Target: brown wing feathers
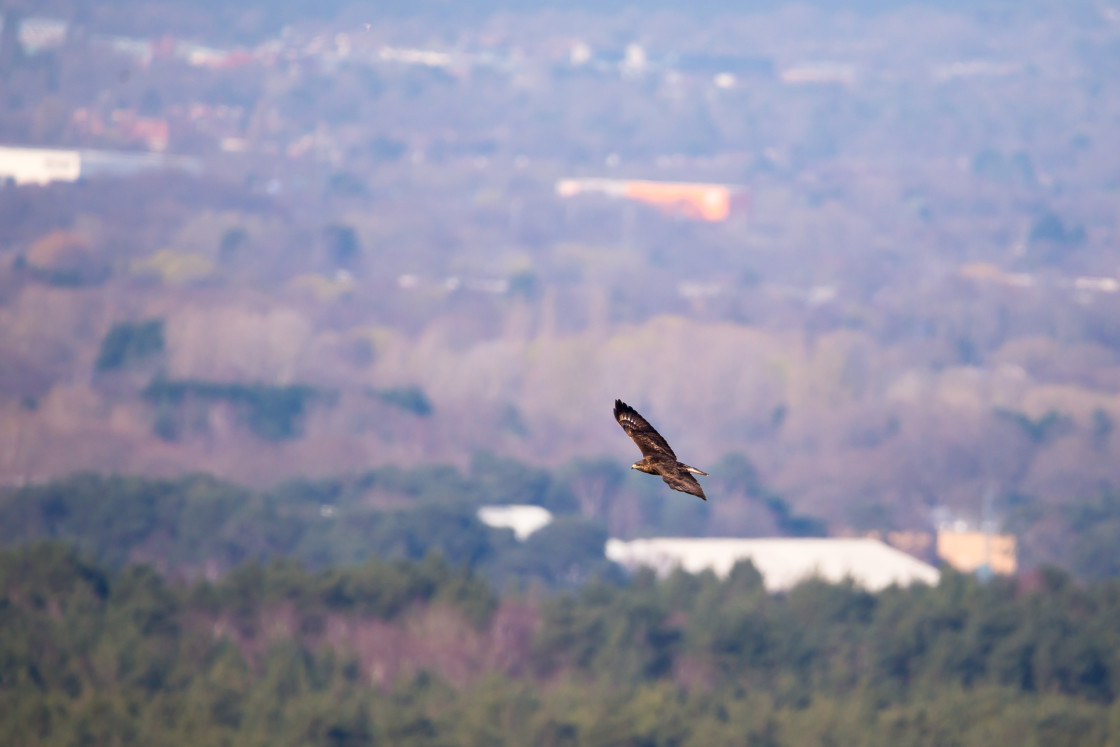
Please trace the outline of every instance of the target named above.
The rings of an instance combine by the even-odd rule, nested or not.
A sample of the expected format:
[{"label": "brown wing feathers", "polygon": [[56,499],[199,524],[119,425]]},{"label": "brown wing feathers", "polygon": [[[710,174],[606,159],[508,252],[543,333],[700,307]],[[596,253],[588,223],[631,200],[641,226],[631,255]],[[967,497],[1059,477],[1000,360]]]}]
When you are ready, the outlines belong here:
[{"label": "brown wing feathers", "polygon": [[692,474],[682,470],[678,470],[671,473],[667,472],[662,474],[662,478],[672,489],[694,495],[706,501],[706,497],[701,486]]},{"label": "brown wing feathers", "polygon": [[676,460],[675,454],[665,439],[634,409],[620,400],[616,399],[614,410],[615,418],[630,438],[637,444],[644,457],[669,458]]}]

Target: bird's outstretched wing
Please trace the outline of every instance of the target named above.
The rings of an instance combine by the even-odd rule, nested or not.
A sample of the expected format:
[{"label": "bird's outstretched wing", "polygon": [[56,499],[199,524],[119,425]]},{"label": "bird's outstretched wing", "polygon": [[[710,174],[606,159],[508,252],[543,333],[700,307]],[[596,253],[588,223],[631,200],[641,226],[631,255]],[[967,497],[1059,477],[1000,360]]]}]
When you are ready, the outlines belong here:
[{"label": "bird's outstretched wing", "polygon": [[[620,400],[615,399],[614,416],[627,435],[637,444],[644,457],[651,457],[668,458],[676,461],[676,455],[663,437],[634,409]],[[699,484],[692,480],[699,490]]]},{"label": "bird's outstretched wing", "polygon": [[706,497],[700,484],[691,474],[683,470],[679,470],[675,472],[666,472],[662,473],[662,479],[674,490],[694,495],[706,501]]}]

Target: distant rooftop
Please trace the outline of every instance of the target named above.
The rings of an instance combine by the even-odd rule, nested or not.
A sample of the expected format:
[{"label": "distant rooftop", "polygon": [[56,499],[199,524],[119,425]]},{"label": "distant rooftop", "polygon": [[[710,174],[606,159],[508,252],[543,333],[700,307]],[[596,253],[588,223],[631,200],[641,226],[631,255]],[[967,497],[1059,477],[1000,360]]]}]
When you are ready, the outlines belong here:
[{"label": "distant rooftop", "polygon": [[513,529],[516,539],[523,541],[534,532],[549,524],[552,519],[552,513],[540,506],[523,504],[484,506],[479,508],[477,514],[481,521],[491,527]]},{"label": "distant rooftop", "polygon": [[627,541],[611,538],[606,545],[607,558],[628,568],[650,567],[663,577],[678,567],[694,574],[710,569],[718,576],[726,576],[737,562],[749,559],[759,571],[768,590],[774,592],[789,589],[804,580],[815,577],[834,583],[850,578],[858,585],[870,591],[878,591],[892,585],[904,586],[917,582],[933,585],[939,581],[940,573],[936,568],[877,540],[861,538],[790,538],[748,539],[726,538],[652,538]]},{"label": "distant rooftop", "polygon": [[82,178],[109,175],[130,175],[148,170],[175,169],[196,173],[201,170],[200,164],[193,158],[167,155],[163,153],[33,148],[0,145],[0,185],[9,178],[17,184],[47,184],[53,182],[72,182]]}]

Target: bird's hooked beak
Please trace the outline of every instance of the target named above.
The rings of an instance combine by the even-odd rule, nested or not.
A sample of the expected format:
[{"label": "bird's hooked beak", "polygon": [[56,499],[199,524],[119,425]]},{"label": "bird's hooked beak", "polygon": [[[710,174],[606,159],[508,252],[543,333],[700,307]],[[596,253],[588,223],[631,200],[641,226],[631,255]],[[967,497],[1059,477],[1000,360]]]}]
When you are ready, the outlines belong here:
[{"label": "bird's hooked beak", "polygon": [[637,463],[633,463],[631,466],[632,471],[637,469]]}]

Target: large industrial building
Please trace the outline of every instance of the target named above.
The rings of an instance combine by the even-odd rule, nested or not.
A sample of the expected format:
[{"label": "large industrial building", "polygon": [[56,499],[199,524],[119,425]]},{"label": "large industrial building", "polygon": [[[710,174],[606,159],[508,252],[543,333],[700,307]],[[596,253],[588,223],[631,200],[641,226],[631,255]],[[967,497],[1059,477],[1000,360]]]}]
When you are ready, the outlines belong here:
[{"label": "large industrial building", "polygon": [[937,584],[941,575],[936,568],[878,540],[863,538],[777,538],[755,539],[721,538],[651,538],[627,541],[616,539],[607,540],[606,554],[609,559],[631,569],[648,566],[663,577],[677,568],[693,573],[711,570],[718,576],[726,576],[738,561],[750,560],[761,574],[766,588],[773,592],[786,590],[805,580],[817,578],[834,584],[848,579],[870,591],[878,591],[893,585],[906,586],[914,583]]}]

